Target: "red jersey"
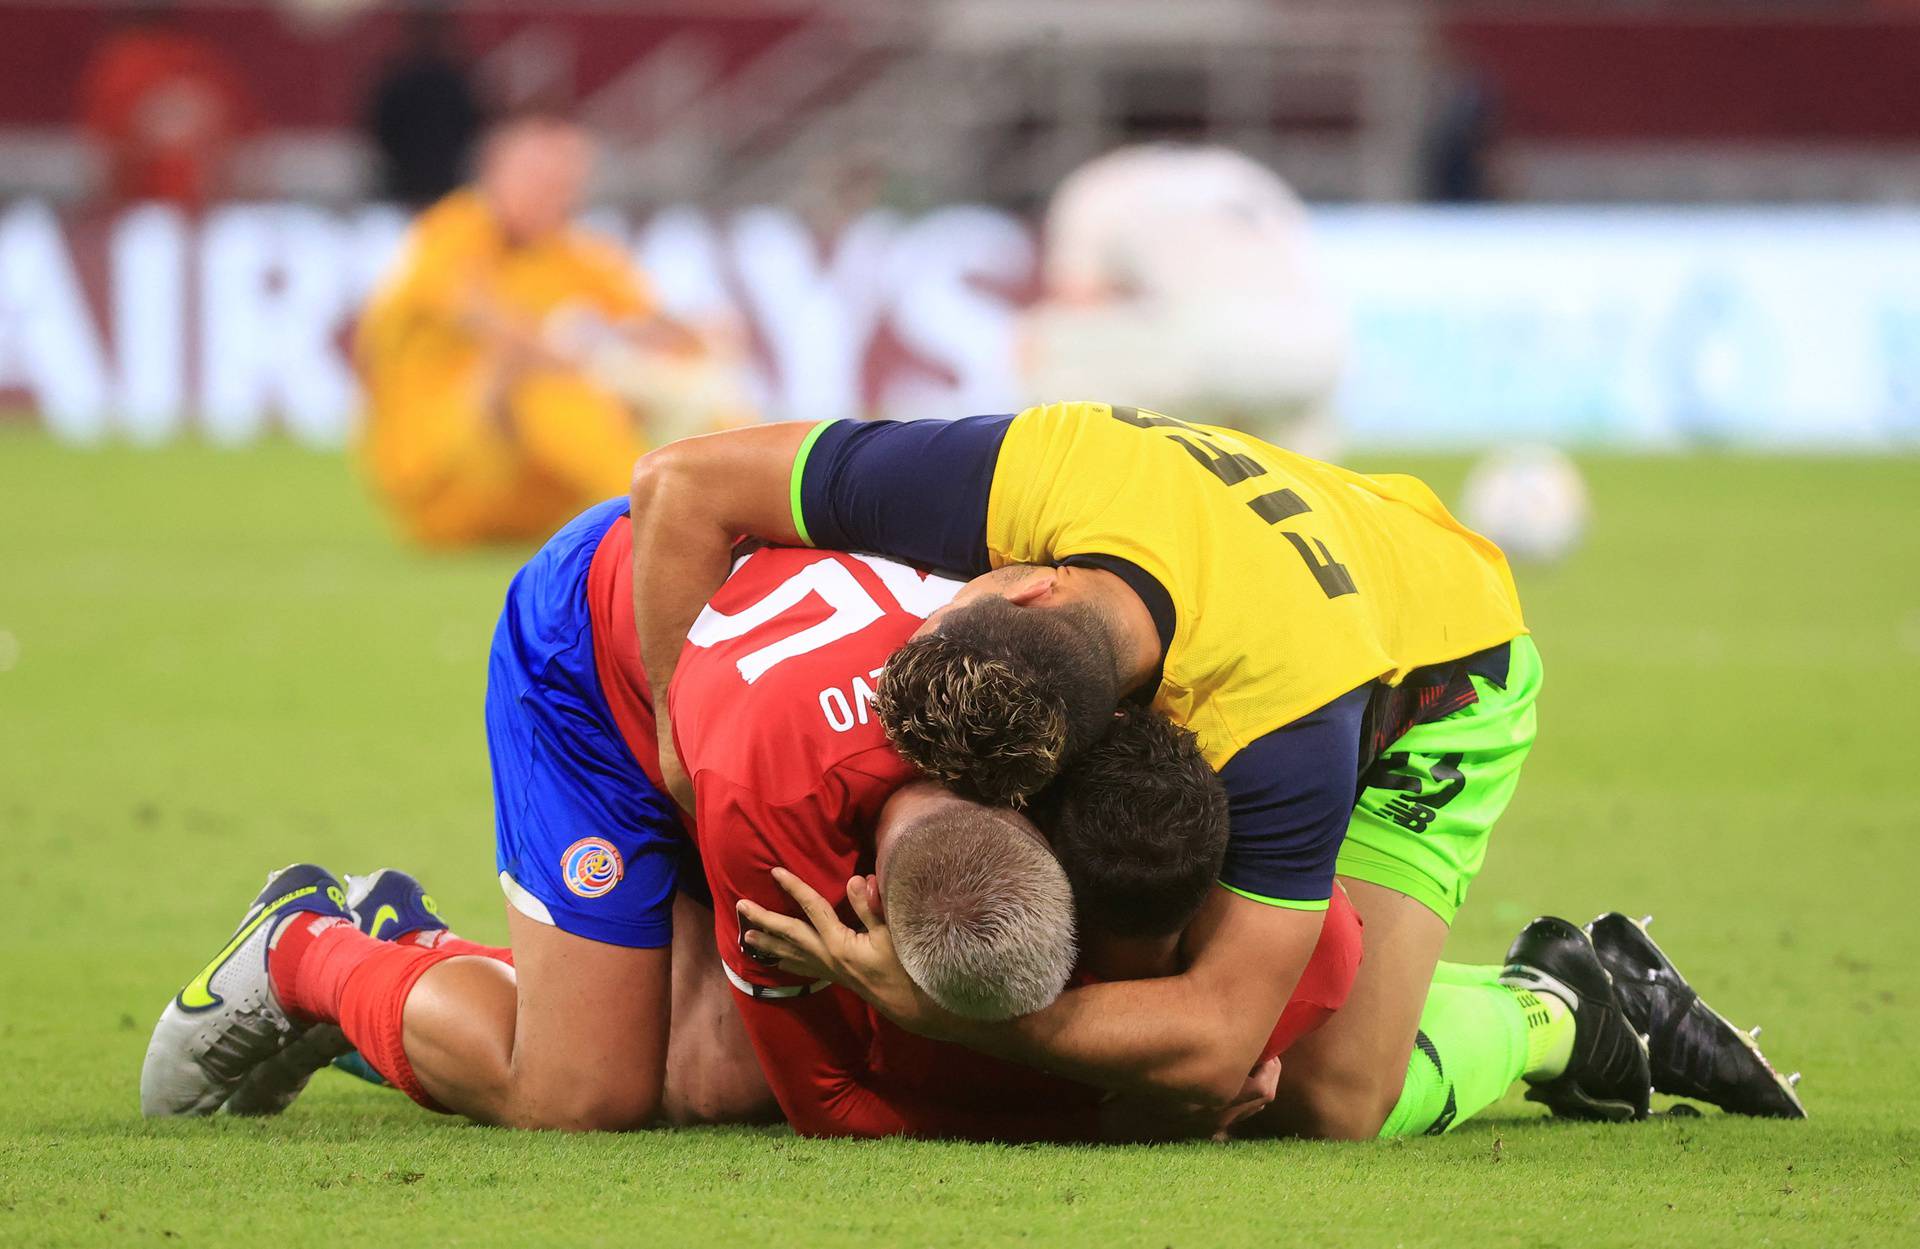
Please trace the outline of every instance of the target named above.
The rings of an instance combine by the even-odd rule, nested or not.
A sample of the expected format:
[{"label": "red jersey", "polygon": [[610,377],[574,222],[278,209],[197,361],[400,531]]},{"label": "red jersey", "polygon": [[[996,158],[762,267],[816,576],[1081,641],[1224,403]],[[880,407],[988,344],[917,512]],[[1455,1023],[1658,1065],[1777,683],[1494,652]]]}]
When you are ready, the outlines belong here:
[{"label": "red jersey", "polygon": [[[676,745],[694,784],[699,849],[714,898],[715,937],[747,1029],[774,1093],[795,1130],[812,1135],[916,1135],[1008,1139],[1089,1139],[1095,1134],[1098,1090],[898,1030],[845,989],[806,983],[752,959],[741,944],[735,903],[744,897],[776,912],[796,909],[770,875],[774,865],[792,871],[853,920],[844,900],[847,879],[872,869],[872,830],[885,799],[915,774],[887,742],[871,706],[880,668],[933,611],[950,600],[962,584],[877,558],[790,548],[765,548],[743,556],[692,628],[670,691]],[[651,775],[656,763],[652,716],[632,625],[629,526],[623,518],[609,530],[596,557],[589,588],[601,684],[624,735]],[[1272,1055],[1317,1026],[1346,998],[1359,958],[1358,919],[1338,894],[1315,953],[1267,1049]]]},{"label": "red jersey", "polygon": [[734,903],[744,897],[773,909],[793,909],[770,870],[783,865],[843,909],[846,881],[872,866],[871,833],[883,804],[914,772],[888,744],[871,707],[880,667],[933,610],[950,600],[961,584],[883,561],[800,549],[768,548],[746,555],[692,627],[671,691],[676,743],[695,787],[697,839],[715,901],[715,938],[751,1038],[789,1122],[803,1134],[968,1136],[1008,1139],[1083,1138],[1091,1134],[1097,1092],[958,1047],[938,1045],[898,1030],[845,990],[806,983],[755,961],[741,945]]},{"label": "red jersey", "polygon": [[[791,906],[769,872],[784,865],[835,904],[842,903],[848,877],[871,868],[870,833],[883,803],[915,773],[887,742],[872,705],[881,667],[933,610],[951,600],[961,584],[884,561],[794,548],[768,548],[746,555],[692,626],[671,691],[675,740],[696,792],[697,838],[716,897],[748,898],[775,910]],[[757,996],[793,996],[802,985],[742,954],[731,905],[715,909],[721,955],[739,988]]]}]

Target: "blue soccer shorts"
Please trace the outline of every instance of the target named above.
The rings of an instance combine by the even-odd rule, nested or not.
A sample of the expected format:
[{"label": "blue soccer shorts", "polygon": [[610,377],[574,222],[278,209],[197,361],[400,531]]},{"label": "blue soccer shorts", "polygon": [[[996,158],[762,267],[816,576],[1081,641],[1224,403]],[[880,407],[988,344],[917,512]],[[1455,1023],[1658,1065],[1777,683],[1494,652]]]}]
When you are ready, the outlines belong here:
[{"label": "blue soccer shorts", "polygon": [[671,944],[673,895],[692,846],[670,799],[648,778],[618,729],[597,677],[586,583],[594,555],[610,525],[627,513],[627,500],[615,499],[590,509],[563,528],[513,578],[492,644],[485,704],[485,721],[494,785],[499,880],[511,906],[529,918],[595,941],[631,948],[661,948]]}]

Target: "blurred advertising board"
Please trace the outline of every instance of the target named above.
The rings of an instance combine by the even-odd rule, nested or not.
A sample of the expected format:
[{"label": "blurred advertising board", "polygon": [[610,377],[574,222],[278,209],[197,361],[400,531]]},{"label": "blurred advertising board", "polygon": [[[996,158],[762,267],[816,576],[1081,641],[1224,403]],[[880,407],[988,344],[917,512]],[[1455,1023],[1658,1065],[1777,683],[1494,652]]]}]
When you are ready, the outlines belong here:
[{"label": "blurred advertising board", "polygon": [[[1318,214],[1320,266],[1350,315],[1354,343],[1339,408],[1356,443],[1467,445],[1517,438],[1646,449],[1702,444],[1875,449],[1920,444],[1920,212],[1349,208]],[[0,419],[38,421],[63,440],[158,442],[188,436],[235,444],[278,433],[321,447],[350,437],[358,398],[347,347],[354,313],[398,247],[406,220],[384,206],[335,212],[293,204],[233,204],[191,221],[163,207],[139,207],[111,218],[62,215],[34,200],[0,207]],[[766,207],[720,217],[669,209],[634,231],[615,218],[594,223],[624,233],[670,308],[699,322],[734,322],[754,343],[763,409],[772,417],[924,416],[1013,409],[1025,400],[1018,370],[1020,306],[1034,293],[1038,248],[1028,222],[997,210],[957,205],[912,218],[875,211],[823,241],[794,212]]]},{"label": "blurred advertising board", "polygon": [[1659,447],[1720,443],[1788,447],[1871,447],[1920,442],[1920,214],[1853,210],[1355,209],[1324,211],[1316,223],[1324,270],[1348,303],[1354,343],[1340,408],[1352,437],[1359,442],[1456,444],[1519,438],[1592,445]]}]

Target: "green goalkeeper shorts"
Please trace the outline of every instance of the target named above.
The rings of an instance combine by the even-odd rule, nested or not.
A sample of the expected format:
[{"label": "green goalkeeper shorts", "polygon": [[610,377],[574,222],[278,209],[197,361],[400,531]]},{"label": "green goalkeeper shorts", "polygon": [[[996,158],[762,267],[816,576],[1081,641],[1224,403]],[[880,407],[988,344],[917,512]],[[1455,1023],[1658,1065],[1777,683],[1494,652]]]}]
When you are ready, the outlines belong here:
[{"label": "green goalkeeper shorts", "polygon": [[1513,639],[1506,686],[1473,675],[1478,701],[1440,720],[1418,725],[1396,740],[1366,776],[1337,864],[1337,874],[1382,886],[1414,898],[1451,924],[1482,864],[1492,828],[1509,803],[1536,732],[1535,703],[1543,676],[1539,656],[1530,636]]}]

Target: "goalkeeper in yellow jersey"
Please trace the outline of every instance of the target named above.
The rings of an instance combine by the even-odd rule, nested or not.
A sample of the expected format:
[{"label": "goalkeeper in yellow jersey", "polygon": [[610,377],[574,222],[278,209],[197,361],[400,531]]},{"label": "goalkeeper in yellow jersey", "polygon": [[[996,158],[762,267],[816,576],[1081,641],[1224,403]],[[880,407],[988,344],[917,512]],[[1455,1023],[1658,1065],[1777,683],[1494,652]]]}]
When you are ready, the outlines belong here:
[{"label": "goalkeeper in yellow jersey", "polygon": [[399,260],[363,312],[354,351],[368,402],[362,448],[374,487],[406,533],[424,545],[447,546],[540,539],[590,503],[625,490],[630,464],[649,444],[746,420],[745,404],[729,372],[688,330],[661,314],[644,281],[618,247],[573,226],[592,168],[591,140],[580,126],[555,114],[515,116],[495,129],[484,146],[476,183],[435,204],[419,218]]},{"label": "goalkeeper in yellow jersey", "polygon": [[[1675,1046],[1646,996],[1616,995],[1606,953],[1616,945],[1552,917],[1530,924],[1501,968],[1473,969],[1436,985],[1441,949],[1533,744],[1542,671],[1505,558],[1412,477],[1360,475],[1233,433],[1129,407],[1069,402],[962,420],[762,426],[656,451],[636,467],[631,507],[636,625],[650,681],[667,682],[703,599],[726,573],[737,534],[880,554],[973,578],[878,672],[874,711],[894,748],[928,775],[980,800],[1046,806],[1052,778],[1104,730],[1121,700],[1147,703],[1193,731],[1229,797],[1229,839],[1215,888],[1182,938],[1180,972],[1157,979],[1076,987],[1036,1013],[989,1026],[955,1018],[916,993],[879,929],[852,935],[827,908],[812,907],[802,925],[764,908],[743,909],[743,941],[790,973],[837,979],[902,1026],[1108,1088],[1221,1107],[1235,1098],[1318,939],[1338,880],[1364,921],[1366,954],[1348,1001],[1328,1025],[1289,1051],[1273,1104],[1278,1131],[1342,1139],[1441,1132],[1497,1099],[1518,1078],[1558,1114],[1601,1119],[1645,1118],[1653,1086],[1766,1113],[1801,1114],[1791,1089],[1725,1021],[1709,1020],[1698,1045]],[[1056,839],[1069,879],[1111,869],[1100,826]],[[816,645],[831,621],[787,639],[790,651]],[[1636,973],[1644,986],[1665,973],[1650,955]],[[662,762],[673,785],[671,742],[663,737]]]}]

